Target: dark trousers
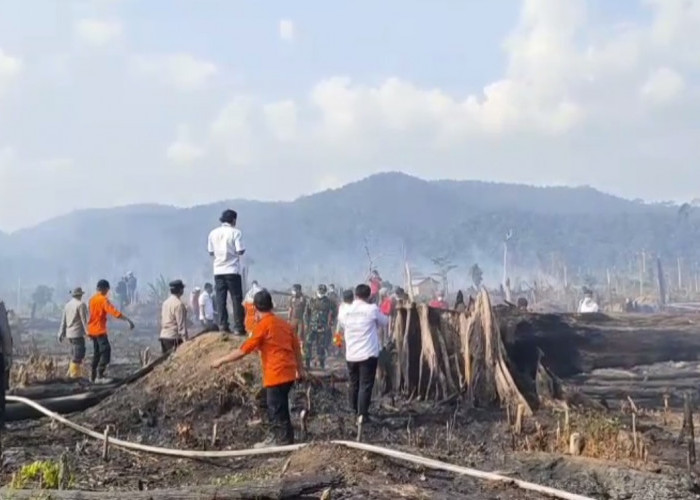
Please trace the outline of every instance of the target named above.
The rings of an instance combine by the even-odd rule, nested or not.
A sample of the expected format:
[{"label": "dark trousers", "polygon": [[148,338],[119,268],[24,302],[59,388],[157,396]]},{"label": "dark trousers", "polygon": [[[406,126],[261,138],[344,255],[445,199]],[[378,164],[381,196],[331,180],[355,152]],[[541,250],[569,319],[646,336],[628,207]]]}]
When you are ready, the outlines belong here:
[{"label": "dark trousers", "polygon": [[0,418],[0,429],[4,428],[5,422],[5,414],[6,400],[5,396],[8,385],[8,381],[9,373],[6,372],[5,367],[5,362],[4,355],[0,352]]},{"label": "dark trousers", "polygon": [[243,299],[242,286],[242,279],[240,274],[227,274],[225,275],[215,275],[215,284],[216,300],[218,316],[218,325],[221,330],[225,331],[229,330],[229,322],[227,306],[227,297],[230,293],[233,306],[233,328],[236,333],[245,333],[244,320],[245,313],[242,303]]},{"label": "dark trousers", "polygon": [[350,408],[358,415],[367,416],[371,400],[376,375],[378,359],[377,357],[370,357],[369,359],[359,362],[347,362],[349,377],[349,400]]},{"label": "dark trousers", "polygon": [[176,350],[178,346],[182,343],[181,339],[159,339],[161,347],[162,355],[170,352]]},{"label": "dark trousers", "polygon": [[81,364],[85,358],[86,352],[85,337],[80,337],[78,338],[70,338],[69,342],[71,346],[71,361],[77,364]]},{"label": "dark trousers", "polygon": [[92,365],[91,380],[94,380],[98,377],[104,377],[106,368],[110,362],[111,358],[111,346],[107,335],[96,337],[92,337],[93,351]]},{"label": "dark trousers", "polygon": [[294,431],[291,421],[289,405],[289,393],[295,382],[289,382],[279,385],[265,388],[268,418],[271,432],[274,436],[278,444],[293,444],[294,440]]}]

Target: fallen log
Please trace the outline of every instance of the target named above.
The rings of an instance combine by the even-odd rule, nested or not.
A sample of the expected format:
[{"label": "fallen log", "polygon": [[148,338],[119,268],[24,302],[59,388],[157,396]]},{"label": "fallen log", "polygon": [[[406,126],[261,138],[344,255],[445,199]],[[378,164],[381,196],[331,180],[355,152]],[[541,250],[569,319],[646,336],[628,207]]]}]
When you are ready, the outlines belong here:
[{"label": "fallen log", "polygon": [[[36,402],[54,412],[61,414],[68,414],[83,411],[96,405],[113,393],[112,389],[100,392],[92,392],[39,400]],[[42,414],[34,409],[23,404],[7,402],[5,412],[5,421],[8,422],[34,419],[43,418]]]},{"label": "fallen log", "polygon": [[[168,354],[161,356],[150,363],[127,377],[109,384],[85,387],[83,382],[77,382],[75,387],[81,387],[77,384],[83,383],[83,391],[77,393],[73,392],[55,396],[51,394],[58,394],[61,387],[66,388],[66,385],[58,384],[58,388],[53,388],[52,384],[12,390],[9,394],[34,400],[43,406],[59,414],[66,414],[83,411],[96,405],[109,396],[122,386],[132,383],[147,375],[157,366],[167,359]],[[7,402],[4,421],[8,422],[42,418],[42,414],[34,409],[20,403]],[[47,393],[51,396],[46,397]]]},{"label": "fallen log", "polygon": [[342,476],[335,474],[320,475],[295,478],[285,478],[280,480],[264,482],[246,483],[234,486],[193,486],[185,488],[169,489],[160,489],[144,491],[103,491],[95,492],[68,490],[33,490],[4,488],[0,489],[0,498],[11,498],[15,500],[46,498],[55,500],[198,500],[269,499],[277,499],[298,498],[303,495],[313,494],[329,487],[339,486],[342,482]]},{"label": "fallen log", "polygon": [[626,368],[670,361],[695,361],[700,358],[700,317],[695,316],[653,315],[631,315],[609,316],[601,314],[530,314],[512,310],[499,312],[499,324],[509,357],[520,372],[532,374],[536,372],[539,351],[543,354],[542,363],[558,377],[567,377],[604,368]]}]

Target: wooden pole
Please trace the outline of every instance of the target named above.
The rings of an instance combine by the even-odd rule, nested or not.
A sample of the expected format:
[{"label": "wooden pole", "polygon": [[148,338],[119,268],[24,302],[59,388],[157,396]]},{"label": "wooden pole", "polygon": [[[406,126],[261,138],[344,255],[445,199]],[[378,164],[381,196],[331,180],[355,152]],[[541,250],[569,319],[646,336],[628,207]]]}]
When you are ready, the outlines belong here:
[{"label": "wooden pole", "polygon": [[689,466],[695,465],[696,461],[695,438],[693,416],[693,411],[691,398],[688,393],[684,393],[684,427],[687,426],[688,440],[688,460]]},{"label": "wooden pole", "polygon": [[657,257],[657,269],[659,288],[659,303],[662,308],[664,307],[666,303],[667,291],[666,284],[661,261],[660,257]]},{"label": "wooden pole", "polygon": [[103,449],[102,456],[103,461],[109,461],[109,439],[110,427],[111,426],[107,425],[104,431],[103,445]]}]

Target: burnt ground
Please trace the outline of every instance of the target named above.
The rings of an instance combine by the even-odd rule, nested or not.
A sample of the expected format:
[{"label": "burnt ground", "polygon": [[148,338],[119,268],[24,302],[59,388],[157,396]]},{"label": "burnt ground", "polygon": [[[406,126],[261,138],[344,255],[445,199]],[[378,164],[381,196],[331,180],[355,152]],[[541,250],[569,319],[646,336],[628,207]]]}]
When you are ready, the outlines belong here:
[{"label": "burnt ground", "polygon": [[[374,404],[375,421],[364,426],[363,441],[486,471],[492,471],[599,499],[697,499],[695,477],[687,471],[687,445],[676,443],[681,424],[679,393],[691,387],[684,374],[700,373],[700,366],[668,364],[626,371],[595,373],[570,382],[610,409],[601,411],[571,409],[567,429],[565,412],[559,408],[542,409],[534,416],[525,419],[521,435],[514,434],[506,411],[468,408],[457,401],[444,404],[383,398]],[[312,400],[307,440],[315,444],[289,455],[223,460],[176,459],[112,449],[109,462],[102,461],[102,444],[44,420],[10,424],[3,436],[4,459],[0,473],[1,484],[8,484],[21,466],[36,460],[54,460],[66,453],[74,479],[74,488],[88,490],[135,490],[140,486],[149,489],[193,485],[237,485],[247,481],[331,472],[342,475],[343,485],[333,489],[333,498],[411,498],[532,499],[545,497],[510,486],[463,477],[324,443],[333,439],[355,440],[354,417],[346,410],[344,381],[331,382],[327,378],[298,386],[293,395],[293,416],[299,437],[299,414]],[[244,449],[266,436],[260,402],[258,361],[251,357],[237,367],[216,372],[208,368],[210,360],[232,348],[233,343],[214,335],[196,340],[144,379],[120,390],[96,407],[69,418],[101,432],[107,424],[114,426],[117,437],[141,443],[184,449]],[[637,407],[638,447],[643,442],[648,454],[634,453],[631,409],[625,395],[630,392]],[[583,456],[568,456],[568,435],[578,431],[586,439]],[[649,393],[644,383],[657,383],[660,376],[666,385]],[[342,362],[329,367],[342,379]],[[112,372],[126,371],[135,366],[123,363]],[[665,393],[671,393],[668,411],[663,411]],[[217,440],[212,446],[212,433],[216,423]]]}]

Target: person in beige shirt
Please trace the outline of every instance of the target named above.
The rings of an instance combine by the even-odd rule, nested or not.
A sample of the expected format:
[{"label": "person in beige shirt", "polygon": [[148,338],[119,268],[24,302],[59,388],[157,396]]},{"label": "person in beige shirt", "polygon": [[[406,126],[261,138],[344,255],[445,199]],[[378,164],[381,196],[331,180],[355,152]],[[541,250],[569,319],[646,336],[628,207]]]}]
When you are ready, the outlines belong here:
[{"label": "person in beige shirt", "polygon": [[160,341],[163,354],[165,354],[176,349],[182,342],[188,340],[187,321],[187,308],[181,299],[184,293],[185,287],[184,283],[180,280],[173,280],[169,285],[171,294],[169,298],[165,300],[162,306]]},{"label": "person in beige shirt", "polygon": [[64,307],[58,337],[59,343],[67,338],[71,347],[71,359],[69,364],[68,375],[71,378],[80,378],[82,375],[82,366],[86,352],[85,338],[87,333],[88,315],[88,307],[82,300],[84,293],[81,287],[76,287],[71,293],[72,297]]}]

